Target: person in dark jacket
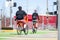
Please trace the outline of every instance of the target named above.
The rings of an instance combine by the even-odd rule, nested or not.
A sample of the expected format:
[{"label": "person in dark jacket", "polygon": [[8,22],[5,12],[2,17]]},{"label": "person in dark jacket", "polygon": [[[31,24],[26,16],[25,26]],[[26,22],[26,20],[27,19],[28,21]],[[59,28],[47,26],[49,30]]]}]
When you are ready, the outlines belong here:
[{"label": "person in dark jacket", "polygon": [[38,15],[37,10],[34,10],[34,13],[32,15],[32,20],[34,20],[38,19]]},{"label": "person in dark jacket", "polygon": [[[17,20],[18,29],[17,27],[18,30],[17,30],[18,35],[20,33],[18,31],[21,30],[20,32],[21,35],[21,31],[25,31],[24,32],[26,35],[26,31],[24,25],[25,24],[24,17],[28,16],[27,15],[25,11],[23,11],[21,6],[19,6],[18,9],[19,9],[16,13],[16,19],[14,20]],[[20,24],[21,23],[23,24]]]},{"label": "person in dark jacket", "polygon": [[21,6],[19,6],[18,9],[19,9],[16,13],[16,20],[21,20],[25,18],[23,17],[27,15],[25,11],[23,11]]},{"label": "person in dark jacket", "polygon": [[32,16],[33,28],[33,34],[35,32],[36,34],[37,25],[36,25],[38,21],[39,17],[37,11],[38,10],[34,10],[34,14],[33,12]]}]

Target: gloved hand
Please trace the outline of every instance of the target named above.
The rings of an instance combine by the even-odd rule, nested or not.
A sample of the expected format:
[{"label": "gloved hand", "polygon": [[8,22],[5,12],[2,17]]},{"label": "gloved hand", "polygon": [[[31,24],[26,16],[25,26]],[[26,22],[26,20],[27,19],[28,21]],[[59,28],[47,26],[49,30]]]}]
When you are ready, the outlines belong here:
[{"label": "gloved hand", "polygon": [[16,22],[16,19],[15,20]]}]

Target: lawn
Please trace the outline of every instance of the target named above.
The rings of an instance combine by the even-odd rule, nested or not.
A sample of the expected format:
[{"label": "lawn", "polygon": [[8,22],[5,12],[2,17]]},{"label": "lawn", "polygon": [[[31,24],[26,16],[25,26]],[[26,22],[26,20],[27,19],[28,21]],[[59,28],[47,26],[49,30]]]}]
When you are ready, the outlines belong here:
[{"label": "lawn", "polygon": [[[11,31],[9,32],[1,31],[0,33],[0,37],[11,37],[12,35],[12,37],[17,35],[17,32],[16,31],[12,32]],[[38,32],[34,34],[47,34],[49,32],[47,31],[36,31]],[[31,30],[29,30],[28,34],[33,34]],[[22,35],[24,35],[24,32],[22,32]]]},{"label": "lawn", "polygon": [[[0,40],[5,40],[7,39],[3,37],[13,37],[17,35],[16,29],[15,31],[9,31],[11,32],[7,31],[1,31],[0,34]],[[46,30],[43,31],[39,30],[41,31],[36,31],[38,32],[34,34],[47,34],[51,31],[44,31]],[[28,34],[33,34],[31,30],[29,30]],[[24,35],[23,31],[22,34],[23,35]],[[52,30],[52,32],[53,32],[53,31]]]}]

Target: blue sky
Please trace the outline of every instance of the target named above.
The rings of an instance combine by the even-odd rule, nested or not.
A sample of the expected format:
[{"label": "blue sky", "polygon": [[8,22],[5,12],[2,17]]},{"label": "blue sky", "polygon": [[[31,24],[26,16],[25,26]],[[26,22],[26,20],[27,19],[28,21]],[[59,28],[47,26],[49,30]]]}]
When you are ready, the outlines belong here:
[{"label": "blue sky", "polygon": [[[35,9],[37,9],[39,14],[45,14],[46,12],[46,0],[14,0],[12,1],[17,3],[17,7],[14,7],[12,8],[13,12],[12,16],[14,16],[16,12],[18,9],[17,8],[18,6],[22,6],[22,7],[24,11],[25,9],[26,13],[31,14],[33,13]],[[7,15],[8,18],[10,16],[10,12],[9,7],[6,7],[5,5],[5,1],[7,0],[0,0],[0,6],[1,4],[0,9],[3,9],[4,14]],[[53,5],[53,2],[57,1],[55,0],[48,0],[48,8],[51,13],[52,10],[52,12],[55,11],[56,10],[56,6],[54,6]],[[53,7],[54,7],[54,11],[53,8]],[[28,1],[28,5],[27,3]],[[26,11],[28,10],[28,12]]]}]

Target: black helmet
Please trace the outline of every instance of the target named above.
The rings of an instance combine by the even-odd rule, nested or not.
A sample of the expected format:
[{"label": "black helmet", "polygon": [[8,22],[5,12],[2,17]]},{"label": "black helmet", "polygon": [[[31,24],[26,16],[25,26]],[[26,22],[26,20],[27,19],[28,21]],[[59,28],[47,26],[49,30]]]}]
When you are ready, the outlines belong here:
[{"label": "black helmet", "polygon": [[35,14],[37,11],[38,10],[34,10]]},{"label": "black helmet", "polygon": [[17,8],[20,10],[22,10],[22,7],[20,6]]}]

